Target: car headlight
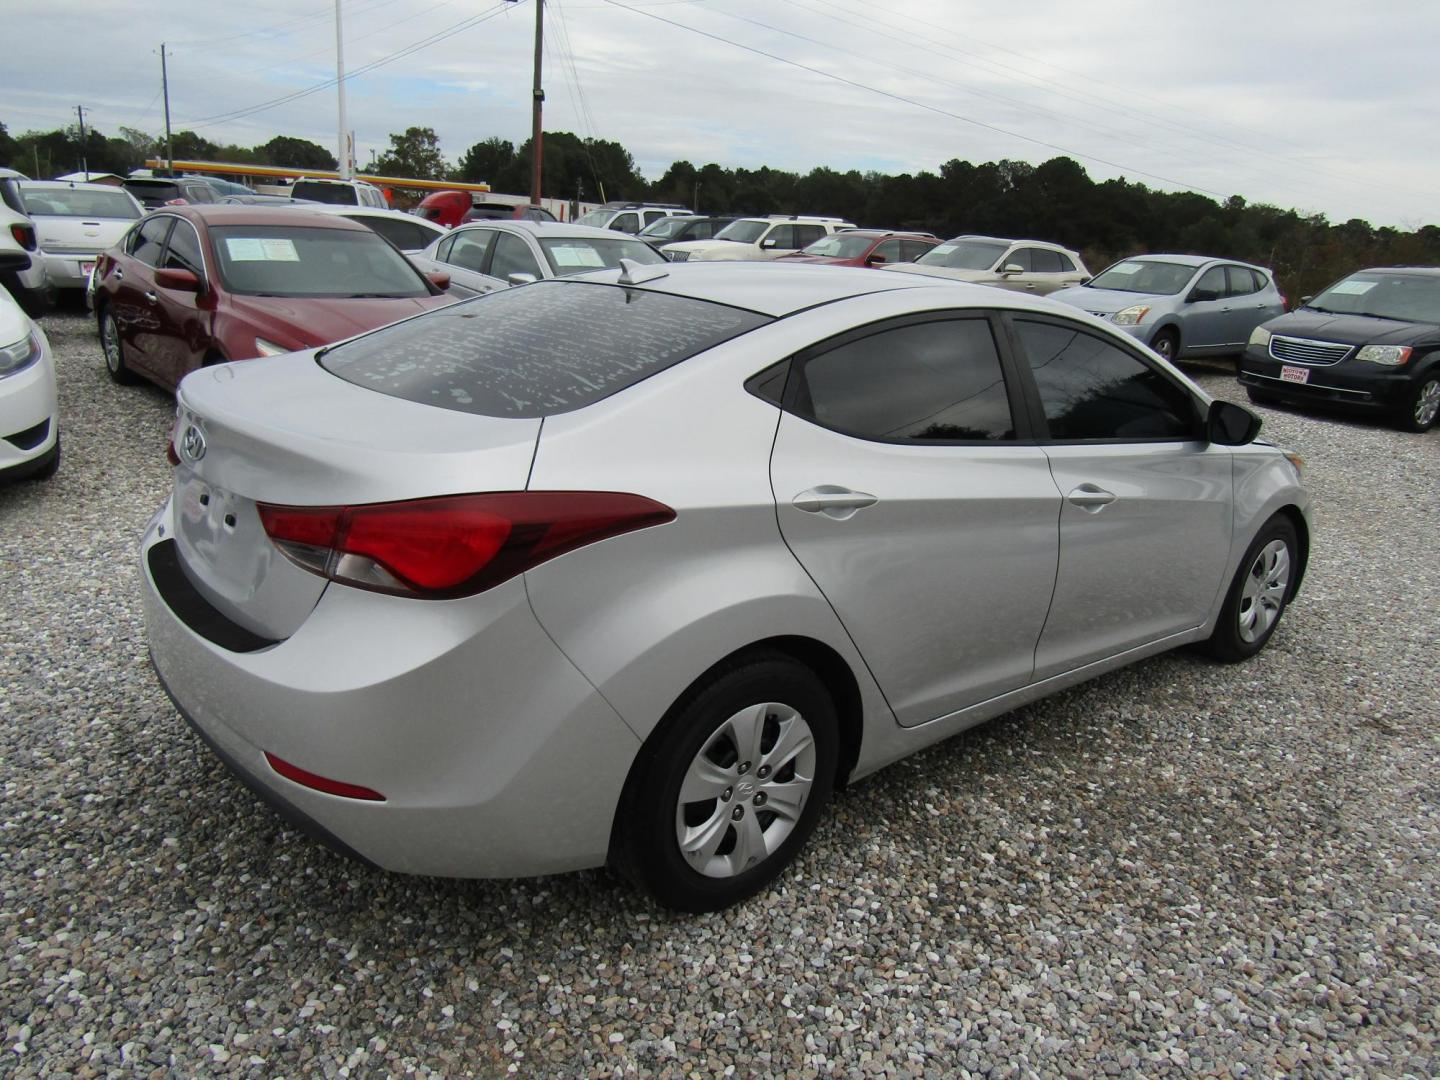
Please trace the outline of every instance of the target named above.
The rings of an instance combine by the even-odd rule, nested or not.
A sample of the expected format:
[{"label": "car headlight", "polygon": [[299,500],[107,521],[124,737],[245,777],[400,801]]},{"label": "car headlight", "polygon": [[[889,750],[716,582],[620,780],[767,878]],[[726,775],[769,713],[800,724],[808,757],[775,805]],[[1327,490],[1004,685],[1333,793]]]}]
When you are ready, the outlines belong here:
[{"label": "car headlight", "polygon": [[1150,309],[1148,305],[1133,305],[1116,313],[1113,318],[1114,324],[1122,326],[1132,326],[1138,324],[1148,313]]},{"label": "car headlight", "polygon": [[26,337],[15,343],[0,349],[0,378],[15,374],[29,367],[39,360],[42,354],[42,347],[38,332],[31,328]]},{"label": "car headlight", "polygon": [[294,351],[294,350],[265,339],[257,337],[255,340],[256,348],[260,356],[274,356]]},{"label": "car headlight", "polygon": [[1264,348],[1268,347],[1272,334],[1262,326],[1256,326],[1252,331],[1249,338],[1249,344],[1259,347]]},{"label": "car headlight", "polygon": [[1388,366],[1396,366],[1405,364],[1411,356],[1412,348],[1392,345],[1368,345],[1359,349],[1355,359]]}]

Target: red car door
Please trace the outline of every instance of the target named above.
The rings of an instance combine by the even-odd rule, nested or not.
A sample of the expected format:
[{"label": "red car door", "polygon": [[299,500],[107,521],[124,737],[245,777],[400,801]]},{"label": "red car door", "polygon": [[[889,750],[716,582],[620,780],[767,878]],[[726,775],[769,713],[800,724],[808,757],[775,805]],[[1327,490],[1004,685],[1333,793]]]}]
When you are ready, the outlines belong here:
[{"label": "red car door", "polygon": [[190,221],[179,219],[170,232],[160,264],[161,269],[188,271],[197,277],[199,285],[196,289],[172,288],[156,280],[152,290],[154,311],[159,324],[154,342],[155,372],[173,387],[188,373],[203,365],[212,348],[211,330],[214,301],[213,283],[207,282],[205,261],[196,227]]},{"label": "red car door", "polygon": [[148,372],[159,373],[160,332],[161,322],[155,290],[154,271],[161,258],[166,238],[175,219],[170,215],[156,215],[146,219],[127,239],[121,253],[107,275],[106,285],[124,349],[127,364]]}]

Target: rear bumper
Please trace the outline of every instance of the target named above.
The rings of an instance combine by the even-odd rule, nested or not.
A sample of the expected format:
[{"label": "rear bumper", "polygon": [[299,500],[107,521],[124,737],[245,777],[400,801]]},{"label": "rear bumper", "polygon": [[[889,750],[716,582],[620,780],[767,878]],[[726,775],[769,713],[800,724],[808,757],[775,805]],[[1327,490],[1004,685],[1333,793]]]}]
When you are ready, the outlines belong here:
[{"label": "rear bumper", "polygon": [[1410,367],[1391,368],[1355,360],[1345,360],[1333,365],[1289,365],[1308,371],[1308,381],[1302,384],[1281,378],[1283,364],[1259,346],[1247,346],[1238,375],[1240,384],[1298,403],[1326,403],[1387,412],[1400,408],[1413,388],[1414,381]]},{"label": "rear bumper", "polygon": [[[330,585],[300,629],[287,640],[238,651],[218,645],[189,625],[196,613],[151,571],[149,552],[174,534],[168,503],[142,540],[141,579],[152,663],[180,712],[233,771],[304,830],[348,854],[387,870],[439,876],[504,877],[544,874],[604,864],[619,793],[639,745],[635,736],[538,626],[519,578],[467,601],[419,602]],[[329,795],[280,776],[264,758],[267,751],[314,774],[371,788],[385,796],[383,803]]]},{"label": "rear bumper", "polygon": [[99,258],[100,251],[92,253],[64,253],[44,252],[43,263],[48,282],[51,287],[61,289],[84,289],[88,282],[89,270]]}]

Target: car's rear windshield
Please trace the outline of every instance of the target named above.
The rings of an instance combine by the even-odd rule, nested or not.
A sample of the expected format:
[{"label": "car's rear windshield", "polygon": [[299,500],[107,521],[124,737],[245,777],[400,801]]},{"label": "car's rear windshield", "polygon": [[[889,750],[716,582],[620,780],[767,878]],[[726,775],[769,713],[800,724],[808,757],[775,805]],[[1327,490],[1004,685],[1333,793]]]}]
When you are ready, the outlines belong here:
[{"label": "car's rear windshield", "polygon": [[618,268],[623,257],[642,264],[661,264],[668,261],[642,240],[623,238],[563,237],[543,239],[539,241],[554,274],[562,277],[607,268]]},{"label": "car's rear windshield", "polygon": [[769,322],[771,318],[750,311],[686,297],[595,283],[551,280],[503,290],[383,329],[322,352],[320,364],[345,381],[395,397],[464,413],[505,418],[537,418],[576,410],[605,398],[705,350]]},{"label": "car's rear windshield", "polygon": [[22,188],[22,194],[27,213],[33,216],[52,216],[132,220],[143,216],[133,199],[121,190],[98,191],[91,189],[79,189],[47,188],[38,190]]},{"label": "car's rear windshield", "polygon": [[1440,275],[1393,273],[1366,271],[1354,274],[1331,286],[1308,302],[1305,307],[1323,312],[1369,316],[1392,320],[1440,324]]},{"label": "car's rear windshield", "polygon": [[158,205],[166,201],[181,197],[177,183],[167,180],[128,180],[121,186],[145,205]]},{"label": "car's rear windshield", "polygon": [[970,270],[989,270],[1001,255],[1008,250],[1010,245],[1003,243],[955,240],[939,244],[917,260],[917,265],[928,265]]},{"label": "car's rear windshield", "polygon": [[357,191],[348,185],[344,184],[307,181],[297,181],[292,185],[291,194],[293,198],[301,198],[332,205],[358,205],[360,201]]},{"label": "car's rear windshield", "polygon": [[1087,283],[1088,287],[1153,295],[1177,295],[1195,274],[1197,267],[1192,264],[1182,264],[1148,259],[1144,260],[1125,260],[1111,266]]},{"label": "car's rear windshield", "polygon": [[423,278],[397,250],[371,231],[295,226],[232,225],[210,229],[222,281],[229,292],[250,295],[289,297],[422,297],[430,294]]}]

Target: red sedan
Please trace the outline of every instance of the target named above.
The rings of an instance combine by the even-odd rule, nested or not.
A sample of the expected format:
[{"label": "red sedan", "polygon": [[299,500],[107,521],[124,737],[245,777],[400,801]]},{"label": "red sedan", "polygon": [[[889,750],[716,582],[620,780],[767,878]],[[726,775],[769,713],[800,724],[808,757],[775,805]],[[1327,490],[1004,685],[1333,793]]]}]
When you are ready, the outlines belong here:
[{"label": "red sedan", "polygon": [[94,302],[107,369],[116,382],[129,382],[139,375],[172,390],[188,372],[209,364],[318,347],[452,302],[445,274],[422,275],[390,244],[363,225],[335,216],[241,205],[167,207],[140,220],[115,247],[101,255],[95,268]]},{"label": "red sedan", "polygon": [[913,262],[940,242],[934,235],[926,233],[856,229],[837,232],[821,238],[800,251],[783,256],[777,262],[805,262],[858,267],[887,265],[895,263]]}]

